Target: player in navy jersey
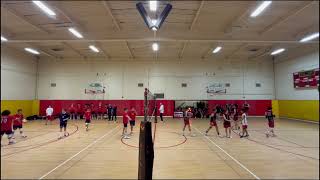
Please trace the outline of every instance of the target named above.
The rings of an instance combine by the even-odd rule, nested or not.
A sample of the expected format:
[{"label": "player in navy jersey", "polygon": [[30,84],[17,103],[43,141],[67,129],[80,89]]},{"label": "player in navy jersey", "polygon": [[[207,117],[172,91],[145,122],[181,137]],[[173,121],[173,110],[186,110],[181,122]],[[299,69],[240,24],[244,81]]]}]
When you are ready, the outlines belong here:
[{"label": "player in navy jersey", "polygon": [[[59,114],[60,126],[60,134],[61,134],[59,138],[59,139],[67,136],[67,130],[66,132],[67,127],[67,123],[70,118],[70,116],[66,111],[65,109],[62,109],[62,111],[60,115]],[[62,135],[62,128],[64,128],[64,132]]]}]

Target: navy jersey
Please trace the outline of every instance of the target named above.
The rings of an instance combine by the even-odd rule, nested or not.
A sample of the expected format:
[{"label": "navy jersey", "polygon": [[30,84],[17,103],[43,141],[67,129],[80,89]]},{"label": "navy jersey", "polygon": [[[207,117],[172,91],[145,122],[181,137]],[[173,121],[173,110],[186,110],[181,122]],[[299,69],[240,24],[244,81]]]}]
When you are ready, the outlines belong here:
[{"label": "navy jersey", "polygon": [[272,110],[268,110],[267,112],[266,110],[265,117],[269,120],[274,120],[272,119],[276,116],[274,116]]},{"label": "navy jersey", "polygon": [[210,116],[210,122],[212,122],[216,121],[217,117],[217,113],[212,113],[214,114]]},{"label": "navy jersey", "polygon": [[70,117],[68,113],[63,113],[65,114],[61,113],[59,116],[60,122],[64,122],[68,120]]}]

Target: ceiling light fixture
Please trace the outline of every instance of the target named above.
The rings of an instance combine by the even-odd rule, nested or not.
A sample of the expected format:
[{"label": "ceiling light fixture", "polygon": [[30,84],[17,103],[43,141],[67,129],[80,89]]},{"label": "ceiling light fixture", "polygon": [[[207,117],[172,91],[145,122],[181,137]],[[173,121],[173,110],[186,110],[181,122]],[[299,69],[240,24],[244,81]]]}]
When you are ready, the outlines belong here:
[{"label": "ceiling light fixture", "polygon": [[281,53],[285,51],[285,49],[283,48],[279,48],[281,49],[277,49],[272,52],[271,51],[271,55],[276,55]]},{"label": "ceiling light fixture", "polygon": [[220,46],[216,47],[213,51],[213,53],[218,53],[222,48],[223,47]]},{"label": "ceiling light fixture", "polygon": [[98,53],[99,52],[100,52],[94,45],[90,45],[89,48],[93,51]]},{"label": "ceiling light fixture", "polygon": [[262,13],[272,2],[273,1],[263,1],[251,14],[250,16],[252,17],[256,17]]},{"label": "ceiling light fixture", "polygon": [[55,12],[48,7],[43,3],[40,1],[33,1],[34,5],[35,4],[43,11],[47,14],[51,16],[55,16],[57,14]]},{"label": "ceiling light fixture", "polygon": [[157,9],[157,1],[149,1],[150,11],[156,11]]},{"label": "ceiling light fixture", "polygon": [[319,32],[315,33],[312,34],[307,36],[300,40],[300,42],[305,42],[315,39],[319,37]]},{"label": "ceiling light fixture", "polygon": [[8,39],[2,36],[1,37],[1,42],[5,42],[9,40]]},{"label": "ceiling light fixture", "polygon": [[69,28],[68,30],[74,35],[78,38],[83,38],[83,37],[78,31],[73,28]]},{"label": "ceiling light fixture", "polygon": [[37,50],[30,48],[25,48],[25,51],[29,52],[33,54],[37,54],[36,55],[40,54]]},{"label": "ceiling light fixture", "polygon": [[159,49],[159,45],[157,43],[153,43],[152,46],[153,51],[158,51]]}]

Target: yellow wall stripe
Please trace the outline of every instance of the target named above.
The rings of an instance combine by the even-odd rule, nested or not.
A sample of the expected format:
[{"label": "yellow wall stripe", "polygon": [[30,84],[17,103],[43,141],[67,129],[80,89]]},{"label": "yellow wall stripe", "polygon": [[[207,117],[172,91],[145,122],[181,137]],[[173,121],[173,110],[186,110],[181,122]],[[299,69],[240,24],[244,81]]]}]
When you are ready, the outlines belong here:
[{"label": "yellow wall stripe", "polygon": [[272,100],[272,108],[273,114],[277,117],[279,117],[279,104],[278,100]]},{"label": "yellow wall stripe", "polygon": [[279,110],[279,115],[282,117],[294,118],[299,119],[315,121],[318,121],[319,123],[319,101],[317,100],[278,100]]},{"label": "yellow wall stripe", "polygon": [[25,117],[33,115],[38,115],[39,113],[39,100],[1,100],[1,113],[3,110],[7,110],[11,111],[11,114],[15,114],[17,111],[17,109],[22,109]]}]

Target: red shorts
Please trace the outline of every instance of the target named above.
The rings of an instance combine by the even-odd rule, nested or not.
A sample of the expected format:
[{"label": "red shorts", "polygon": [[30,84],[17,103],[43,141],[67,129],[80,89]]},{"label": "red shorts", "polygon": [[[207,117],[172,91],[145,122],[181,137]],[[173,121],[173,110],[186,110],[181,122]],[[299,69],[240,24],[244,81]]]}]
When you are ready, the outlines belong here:
[{"label": "red shorts", "polygon": [[238,116],[236,115],[233,117],[234,121],[237,121],[238,120]]},{"label": "red shorts", "polygon": [[274,120],[270,120],[268,123],[268,124],[270,128],[274,128]]},{"label": "red shorts", "polygon": [[48,118],[47,119],[51,121],[54,120],[53,116],[51,115],[46,117]]},{"label": "red shorts", "polygon": [[210,126],[217,126],[217,125],[216,121],[211,121],[210,124]]},{"label": "red shorts", "polygon": [[242,125],[242,129],[247,129],[248,125]]},{"label": "red shorts", "polygon": [[190,124],[190,120],[188,119],[184,119],[184,123],[185,125],[189,125]]},{"label": "red shorts", "polygon": [[231,127],[231,123],[228,121],[224,121],[223,126],[224,124],[224,128],[228,128]]}]

